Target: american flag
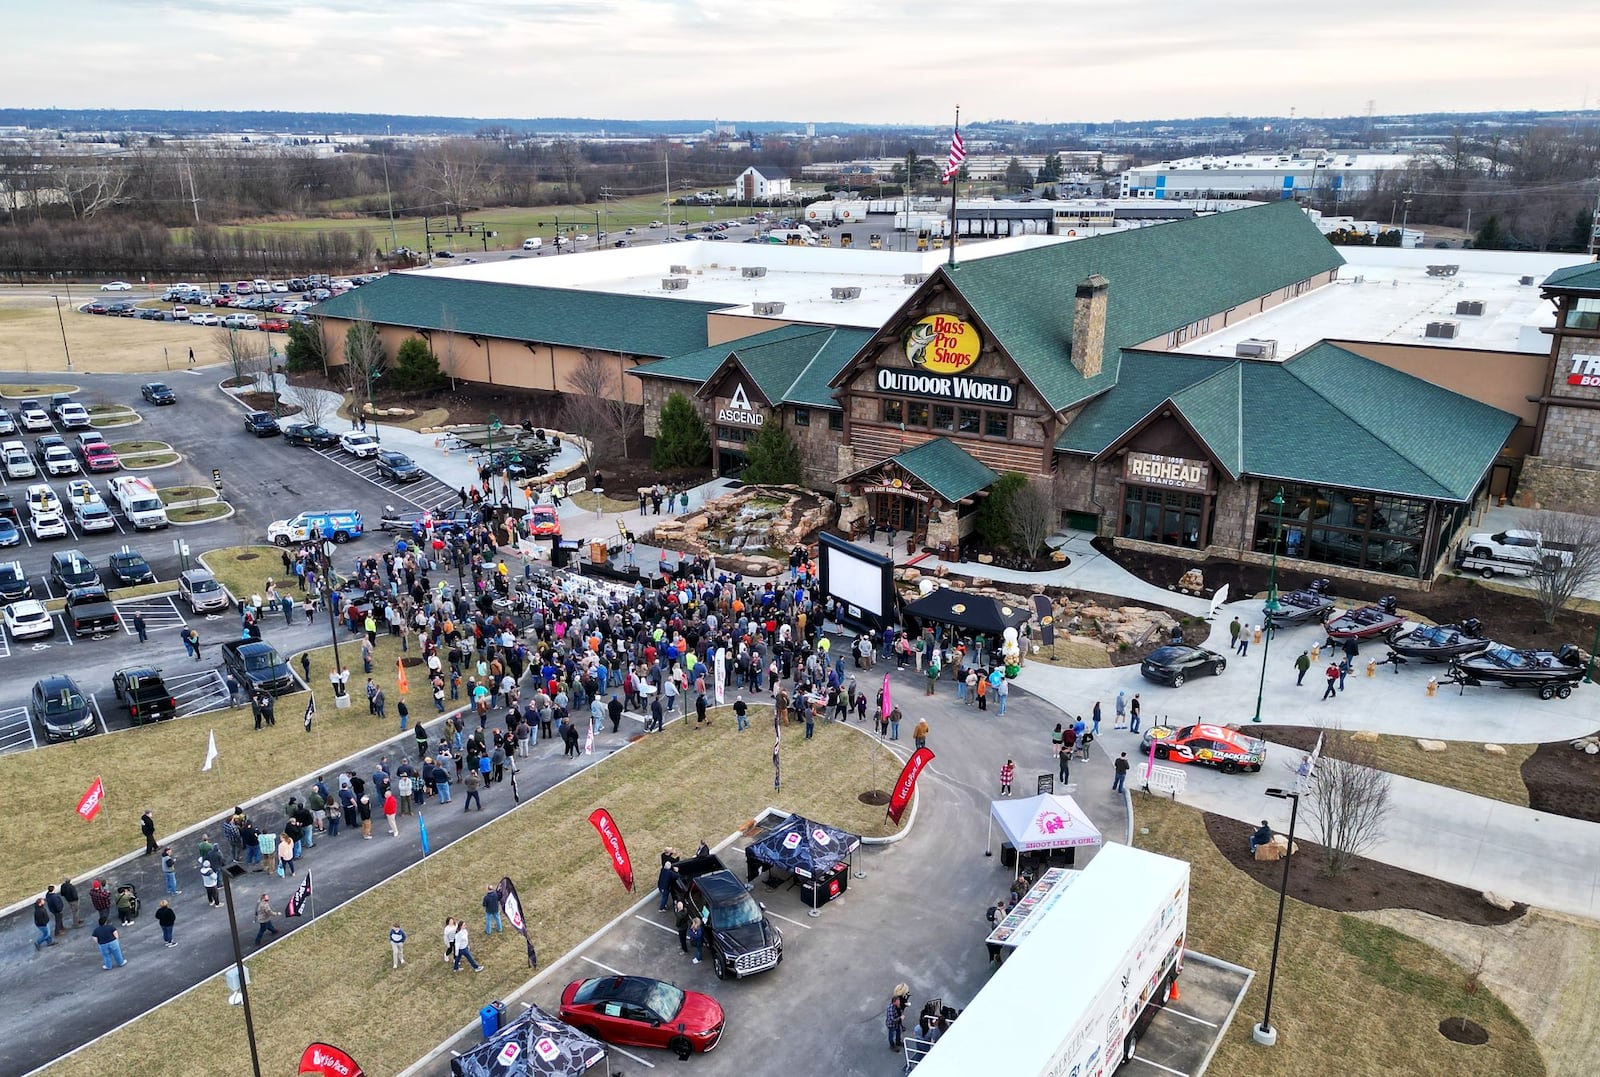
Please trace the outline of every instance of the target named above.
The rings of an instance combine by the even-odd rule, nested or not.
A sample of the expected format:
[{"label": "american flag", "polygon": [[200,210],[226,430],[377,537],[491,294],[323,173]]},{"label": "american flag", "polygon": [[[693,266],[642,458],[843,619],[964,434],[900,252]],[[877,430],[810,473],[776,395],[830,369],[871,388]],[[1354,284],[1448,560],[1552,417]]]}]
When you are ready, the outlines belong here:
[{"label": "american flag", "polygon": [[943,178],[946,183],[950,182],[957,174],[964,163],[966,156],[964,142],[957,126],[953,131],[947,163]]}]

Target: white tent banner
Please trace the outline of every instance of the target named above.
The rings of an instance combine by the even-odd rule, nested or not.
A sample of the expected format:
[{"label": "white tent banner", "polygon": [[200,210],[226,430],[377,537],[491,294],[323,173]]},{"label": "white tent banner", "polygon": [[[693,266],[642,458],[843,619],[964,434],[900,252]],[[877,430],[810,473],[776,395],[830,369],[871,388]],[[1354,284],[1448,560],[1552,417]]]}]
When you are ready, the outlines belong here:
[{"label": "white tent banner", "polygon": [[1011,845],[1020,852],[1102,845],[1103,836],[1071,797],[1052,794],[1042,794],[1031,798],[995,800],[991,802],[991,816]]}]

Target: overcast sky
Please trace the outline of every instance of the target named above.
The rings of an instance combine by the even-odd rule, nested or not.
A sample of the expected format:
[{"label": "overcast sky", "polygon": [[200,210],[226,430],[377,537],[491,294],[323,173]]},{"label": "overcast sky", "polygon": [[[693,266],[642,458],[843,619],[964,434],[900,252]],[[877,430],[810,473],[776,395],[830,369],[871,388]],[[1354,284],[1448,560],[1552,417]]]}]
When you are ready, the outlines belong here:
[{"label": "overcast sky", "polygon": [[1600,20],[1581,15],[1583,6],[1544,0],[1357,0],[1293,8],[1218,0],[1154,0],[1128,6],[1012,0],[804,0],[313,0],[264,3],[253,0],[8,0],[5,107],[275,109],[508,117],[556,116],[943,124],[959,103],[965,118],[1066,122],[1218,115],[1356,115],[1372,100],[1378,113],[1494,109],[1570,109],[1600,97]]}]

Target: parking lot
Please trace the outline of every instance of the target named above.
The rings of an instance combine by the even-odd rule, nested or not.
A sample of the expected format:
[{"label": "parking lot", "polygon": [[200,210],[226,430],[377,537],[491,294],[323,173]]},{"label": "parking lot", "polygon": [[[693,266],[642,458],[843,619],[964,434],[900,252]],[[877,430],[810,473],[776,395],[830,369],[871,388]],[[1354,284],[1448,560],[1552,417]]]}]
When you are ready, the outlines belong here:
[{"label": "parking lot", "polygon": [[[373,458],[359,458],[338,448],[309,450],[330,461],[383,492],[386,499],[404,501],[408,507],[419,509],[433,509],[443,505],[454,505],[459,494],[455,488],[424,472],[422,478],[407,482],[398,482],[379,473],[378,462]],[[368,526],[376,524],[375,518]]]}]

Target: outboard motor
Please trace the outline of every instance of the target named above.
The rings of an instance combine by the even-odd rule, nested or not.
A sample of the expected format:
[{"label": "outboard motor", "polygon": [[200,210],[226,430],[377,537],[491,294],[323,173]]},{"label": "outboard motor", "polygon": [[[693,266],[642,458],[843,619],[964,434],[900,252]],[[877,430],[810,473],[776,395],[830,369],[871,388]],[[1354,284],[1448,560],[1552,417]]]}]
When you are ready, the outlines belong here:
[{"label": "outboard motor", "polygon": [[1397,607],[1397,601],[1396,597],[1392,595],[1382,597],[1378,604],[1380,609],[1387,614],[1395,614]]},{"label": "outboard motor", "polygon": [[1474,638],[1482,638],[1481,626],[1481,621],[1476,618],[1469,618],[1462,622],[1461,627],[1462,631],[1467,635]]},{"label": "outboard motor", "polygon": [[1569,667],[1576,668],[1584,665],[1585,661],[1581,650],[1571,642],[1563,645],[1557,653],[1558,660]]},{"label": "outboard motor", "polygon": [[1308,585],[1306,589],[1314,593],[1325,595],[1332,596],[1331,581],[1327,578],[1319,578],[1314,580]]}]

